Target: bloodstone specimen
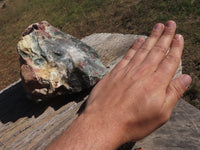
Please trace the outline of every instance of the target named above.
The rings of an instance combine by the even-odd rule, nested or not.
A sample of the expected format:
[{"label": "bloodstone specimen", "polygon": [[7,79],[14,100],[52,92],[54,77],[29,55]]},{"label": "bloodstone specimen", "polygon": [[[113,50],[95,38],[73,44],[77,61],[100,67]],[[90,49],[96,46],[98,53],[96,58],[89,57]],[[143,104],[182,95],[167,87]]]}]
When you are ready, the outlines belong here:
[{"label": "bloodstone specimen", "polygon": [[22,39],[18,43],[17,49],[20,56],[21,72],[21,76],[27,93],[30,98],[34,99],[38,99],[42,100],[54,97],[58,95],[69,94],[81,91],[95,85],[105,74],[106,70],[105,66],[101,63],[100,58],[96,51],[79,40],[70,35],[64,33],[52,26],[46,21],[41,21],[43,22],[33,24],[28,27],[23,34]]}]

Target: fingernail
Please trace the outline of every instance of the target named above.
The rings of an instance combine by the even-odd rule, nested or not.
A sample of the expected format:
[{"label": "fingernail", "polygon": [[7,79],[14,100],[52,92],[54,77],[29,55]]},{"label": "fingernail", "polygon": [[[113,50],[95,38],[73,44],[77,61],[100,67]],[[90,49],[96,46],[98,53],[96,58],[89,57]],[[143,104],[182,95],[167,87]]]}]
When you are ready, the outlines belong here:
[{"label": "fingernail", "polygon": [[162,29],[162,25],[163,24],[159,23],[154,26],[154,30],[161,30]]},{"label": "fingernail", "polygon": [[169,21],[166,23],[166,27],[171,27],[169,28],[174,27],[175,23],[174,21]]},{"label": "fingernail", "polygon": [[181,79],[182,84],[187,88],[188,88],[191,83],[192,79],[189,75],[184,75]]},{"label": "fingernail", "polygon": [[138,37],[137,42],[141,43],[144,42],[144,38],[139,38]]},{"label": "fingernail", "polygon": [[184,37],[180,34],[176,34],[175,37],[176,40],[182,40],[183,38]]}]

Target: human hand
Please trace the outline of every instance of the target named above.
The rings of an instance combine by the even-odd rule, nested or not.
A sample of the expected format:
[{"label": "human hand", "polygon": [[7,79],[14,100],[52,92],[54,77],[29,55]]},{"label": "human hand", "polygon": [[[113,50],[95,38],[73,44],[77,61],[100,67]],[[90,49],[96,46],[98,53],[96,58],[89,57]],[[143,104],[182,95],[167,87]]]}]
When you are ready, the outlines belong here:
[{"label": "human hand", "polygon": [[[88,99],[86,109],[60,137],[50,145],[47,149],[93,149],[98,150],[105,149],[109,150],[114,149],[123,144],[130,141],[136,141],[141,139],[148,135],[163,124],[168,121],[175,105],[191,82],[191,77],[187,75],[182,75],[172,80],[180,61],[184,43],[183,37],[179,34],[175,35],[176,24],[172,21],[168,21],[165,26],[160,23],[155,26],[152,31],[150,36],[145,40],[141,38],[136,41],[133,46],[124,57],[111,72],[104,77],[93,89]],[[170,52],[166,55],[167,51],[170,47]]]},{"label": "human hand", "polygon": [[[172,80],[173,77],[180,62],[184,43],[183,37],[179,34],[175,35],[176,24],[172,21],[168,21],[165,26],[160,23],[155,26],[152,31],[150,36],[145,40],[141,38],[136,41],[132,47],[118,65],[95,86],[90,95],[88,100],[86,109],[84,113],[87,116],[92,116],[97,119],[102,128],[106,128],[104,136],[110,137],[109,133],[117,136],[118,140],[116,143],[122,144],[131,140],[136,141],[142,139],[166,122],[167,122],[175,105],[189,85],[191,81],[190,75],[182,75]],[[166,52],[170,46],[170,51],[166,56]]]}]

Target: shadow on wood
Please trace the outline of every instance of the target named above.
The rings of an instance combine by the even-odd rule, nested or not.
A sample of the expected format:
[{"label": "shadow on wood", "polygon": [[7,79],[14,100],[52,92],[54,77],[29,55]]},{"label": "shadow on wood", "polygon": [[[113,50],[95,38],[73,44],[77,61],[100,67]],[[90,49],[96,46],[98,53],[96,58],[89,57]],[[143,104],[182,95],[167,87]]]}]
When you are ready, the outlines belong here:
[{"label": "shadow on wood", "polygon": [[[28,99],[25,92],[23,87],[22,86],[21,81],[20,81],[16,83],[16,84],[5,90],[0,94],[0,121],[5,124],[5,123],[10,122],[14,122],[23,117],[27,117],[31,118],[33,115],[36,119],[39,116],[50,106],[56,111],[64,105],[72,101],[80,102],[78,101],[80,101],[89,94],[90,90],[90,89],[86,91],[76,94],[71,95],[67,97],[58,97],[55,99],[51,99],[50,101],[38,102],[33,101]],[[81,111],[82,110],[78,111],[81,112]],[[83,108],[82,106],[81,109]]]},{"label": "shadow on wood", "polygon": [[[25,149],[42,150],[66,129],[68,128],[70,124],[74,121],[84,108],[87,95],[90,91],[86,91],[77,95],[73,95],[69,97],[56,99],[49,102],[40,103],[36,103],[27,99],[24,91],[20,82],[20,80],[2,92],[0,92],[0,149],[18,150]],[[169,122],[161,128],[143,140],[136,143],[134,148],[143,147],[148,149],[161,150],[169,149],[174,150],[185,149],[183,150],[191,149],[198,150],[200,143],[199,138],[200,120],[200,112],[182,100],[181,99],[175,109]],[[101,56],[103,62],[105,66],[111,69],[120,61],[121,56],[123,56],[133,43],[139,36],[135,35],[109,34],[107,33],[102,33],[98,34],[93,34],[81,40],[97,50]],[[129,143],[122,146],[119,150],[125,149],[130,150],[134,143]],[[181,71],[181,64],[180,69],[179,74]]]}]

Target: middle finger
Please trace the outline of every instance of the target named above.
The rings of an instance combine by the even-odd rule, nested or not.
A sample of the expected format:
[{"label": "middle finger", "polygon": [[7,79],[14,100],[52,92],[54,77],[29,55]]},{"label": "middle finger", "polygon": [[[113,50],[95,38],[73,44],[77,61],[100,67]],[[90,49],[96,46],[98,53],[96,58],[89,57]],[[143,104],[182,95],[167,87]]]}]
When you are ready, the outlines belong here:
[{"label": "middle finger", "polygon": [[150,35],[146,40],[141,47],[136,53],[134,57],[130,60],[129,64],[131,68],[134,68],[143,62],[143,60],[144,60],[146,56],[153,47],[158,40],[162,34],[164,29],[164,25],[160,23],[159,23],[155,25]]},{"label": "middle finger", "polygon": [[155,45],[149,53],[146,58],[144,62],[144,65],[148,64],[148,65],[150,64],[151,65],[153,70],[155,70],[165,56],[167,52],[167,51],[169,48],[174,37],[176,28],[176,23],[173,21],[168,21],[166,24],[165,30],[163,34]]}]

